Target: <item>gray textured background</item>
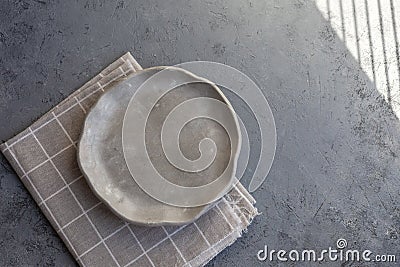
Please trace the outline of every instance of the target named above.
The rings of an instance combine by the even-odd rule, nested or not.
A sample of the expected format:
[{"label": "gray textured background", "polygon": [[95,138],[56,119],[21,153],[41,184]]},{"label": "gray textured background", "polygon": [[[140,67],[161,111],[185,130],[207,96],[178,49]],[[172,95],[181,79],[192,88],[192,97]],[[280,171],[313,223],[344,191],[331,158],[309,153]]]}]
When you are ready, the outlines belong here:
[{"label": "gray textured background", "polygon": [[[265,266],[269,264],[257,262],[256,254],[265,244],[276,249],[326,248],[333,245],[339,237],[346,238],[351,248],[369,249],[377,253],[397,254],[400,246],[400,182],[399,178],[400,124],[393,112],[330,26],[321,15],[312,1],[293,0],[277,1],[178,1],[111,1],[99,0],[77,1],[0,1],[0,138],[3,142],[25,128],[124,52],[130,50],[142,66],[167,65],[198,59],[226,63],[245,72],[261,86],[272,108],[276,120],[278,139],[276,158],[266,183],[254,194],[261,216],[257,217],[244,236],[212,261],[209,266]],[[75,265],[74,261],[2,155],[0,165],[0,265]],[[257,138],[252,145],[257,148]]]}]

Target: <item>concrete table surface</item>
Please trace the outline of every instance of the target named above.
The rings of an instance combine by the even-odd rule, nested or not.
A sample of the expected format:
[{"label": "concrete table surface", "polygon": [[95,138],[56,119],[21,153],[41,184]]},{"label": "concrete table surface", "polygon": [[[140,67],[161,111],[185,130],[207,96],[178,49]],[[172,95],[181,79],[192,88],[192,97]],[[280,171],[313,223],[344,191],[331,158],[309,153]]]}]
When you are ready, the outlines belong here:
[{"label": "concrete table surface", "polygon": [[[277,264],[257,261],[256,252],[267,245],[272,249],[320,249],[334,247],[338,238],[346,238],[349,247],[384,254],[396,254],[400,246],[400,142],[400,123],[393,110],[393,99],[381,94],[376,82],[371,80],[346,46],[345,38],[340,38],[313,1],[296,0],[264,1],[184,1],[180,0],[112,1],[98,0],[76,1],[4,1],[0,5],[0,138],[3,142],[25,128],[124,52],[130,51],[142,66],[169,65],[192,60],[207,60],[225,63],[245,72],[260,85],[272,108],[276,122],[278,138],[276,157],[267,179],[261,188],[254,193],[261,216],[257,217],[242,238],[211,261],[208,266],[265,266]],[[73,259],[2,155],[0,165],[0,266],[15,265],[76,265]],[[387,90],[400,90],[393,87],[388,79]],[[259,145],[256,135],[252,140],[255,148]]]}]

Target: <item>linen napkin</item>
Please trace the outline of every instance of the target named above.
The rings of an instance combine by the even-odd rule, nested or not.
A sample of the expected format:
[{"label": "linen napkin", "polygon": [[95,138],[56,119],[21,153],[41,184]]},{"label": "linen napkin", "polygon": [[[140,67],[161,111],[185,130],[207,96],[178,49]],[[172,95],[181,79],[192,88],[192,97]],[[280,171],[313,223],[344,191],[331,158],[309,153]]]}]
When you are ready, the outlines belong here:
[{"label": "linen napkin", "polygon": [[76,148],[86,114],[102,93],[135,72],[143,70],[129,52],[105,68],[105,69],[26,129],[0,146],[1,150],[41,209],[79,264],[85,266],[202,266],[237,239],[258,213],[253,205],[255,201],[239,182],[232,191],[214,205],[209,211],[194,222],[183,226],[147,227],[130,224],[117,217],[94,196],[79,169],[76,157]]}]

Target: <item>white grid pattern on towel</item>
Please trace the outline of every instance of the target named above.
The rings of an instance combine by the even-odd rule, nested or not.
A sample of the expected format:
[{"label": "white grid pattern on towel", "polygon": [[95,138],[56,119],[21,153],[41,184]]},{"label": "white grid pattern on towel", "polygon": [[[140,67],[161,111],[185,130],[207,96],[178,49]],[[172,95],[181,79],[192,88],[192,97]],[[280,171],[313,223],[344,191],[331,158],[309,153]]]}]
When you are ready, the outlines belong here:
[{"label": "white grid pattern on towel", "polygon": [[[71,189],[63,176],[54,163],[52,159],[51,159],[42,145],[30,128],[29,129],[30,131],[33,136],[38,143],[41,148],[50,162],[53,166],[63,181],[65,185],[70,192],[86,218],[87,218],[97,234],[104,244],[106,248],[110,254],[117,265],[119,267],[118,261],[116,260],[114,256],[111,252],[107,245],[101,237],[101,236],[98,230],[90,218],[87,214],[87,211],[85,211],[81,204],[78,200],[75,194],[72,189]],[[62,127],[68,136],[72,143],[73,143],[72,139],[65,130],[64,127]],[[60,125],[62,124],[58,121]],[[66,239],[68,239],[67,236]]]},{"label": "white grid pattern on towel", "polygon": [[[61,233],[65,235],[62,230],[58,222],[55,218],[52,212],[48,207],[43,201],[43,199],[36,187],[32,182],[31,180],[24,170],[23,166],[20,164],[18,159],[14,154],[12,150],[8,147],[7,143],[5,143],[6,147],[10,152],[16,163],[19,167],[22,172],[27,179],[37,195],[38,195],[41,201],[47,210],[48,210],[49,214],[54,222],[56,223],[58,229],[61,229]],[[68,244],[71,248],[75,254],[77,253],[71,242],[68,240],[66,240]],[[82,262],[82,266],[86,266],[83,264]]]},{"label": "white grid pattern on towel", "polygon": [[[134,67],[124,72],[121,65],[118,69],[122,72],[119,76],[103,85],[98,81],[98,88],[88,94],[80,100],[75,95],[73,98],[76,102],[63,111],[57,114],[53,111],[51,112],[52,118],[43,123],[34,129],[30,127],[28,132],[24,135],[18,138],[9,145],[6,142],[4,151],[9,151],[12,157],[22,172],[21,180],[24,176],[39,198],[38,203],[40,207],[44,206],[47,210],[50,217],[49,219],[55,223],[57,227],[57,232],[62,235],[78,261],[82,266],[86,266],[82,258],[99,245],[103,244],[117,266],[121,266],[118,261],[105,241],[107,240],[126,227],[130,230],[131,236],[138,244],[142,252],[139,256],[129,262],[125,266],[129,265],[133,263],[144,255],[149,261],[153,267],[156,267],[148,253],[163,242],[169,239],[186,266],[190,267],[192,262],[205,252],[211,250],[212,255],[218,254],[217,245],[231,235],[238,231],[237,227],[235,228],[228,219],[220,205],[221,202],[217,203],[213,208],[220,214],[230,227],[228,235],[213,245],[207,240],[206,235],[199,227],[195,221],[193,224],[207,245],[207,249],[198,255],[193,259],[186,259],[182,252],[172,238],[175,234],[185,229],[186,226],[182,226],[171,233],[169,233],[165,227],[161,227],[167,236],[146,250],[143,245],[132,230],[129,223],[125,223],[106,237],[102,237],[96,225],[88,215],[88,213],[100,205],[100,201],[88,209],[85,210],[70,185],[71,185],[84,177],[80,176],[68,183],[53,161],[54,157],[71,147],[77,148],[75,143],[58,117],[66,113],[78,104],[86,115],[86,111],[82,104],[83,101],[100,90],[104,91],[104,89],[108,84],[134,70]],[[94,230],[100,241],[95,244],[81,253],[78,253],[74,244],[67,236],[64,231],[67,227],[83,216],[87,219]],[[64,184],[63,187],[44,199],[30,177],[30,173],[34,170],[46,163],[49,162],[61,178]],[[32,136],[46,156],[45,160],[27,172],[25,170],[14,153],[12,147],[16,144],[23,140],[28,136]],[[43,144],[40,142],[35,133],[43,127],[54,120],[58,123],[71,143],[50,157]],[[47,201],[59,194],[67,188],[80,210],[80,215],[61,226],[59,220],[48,206]],[[251,205],[253,204],[241,193],[239,189],[235,186],[234,190]],[[236,204],[232,204],[233,208],[237,208]],[[222,200],[229,203],[224,197]],[[240,208],[237,212],[241,214]],[[128,61],[122,60],[126,63]]]}]

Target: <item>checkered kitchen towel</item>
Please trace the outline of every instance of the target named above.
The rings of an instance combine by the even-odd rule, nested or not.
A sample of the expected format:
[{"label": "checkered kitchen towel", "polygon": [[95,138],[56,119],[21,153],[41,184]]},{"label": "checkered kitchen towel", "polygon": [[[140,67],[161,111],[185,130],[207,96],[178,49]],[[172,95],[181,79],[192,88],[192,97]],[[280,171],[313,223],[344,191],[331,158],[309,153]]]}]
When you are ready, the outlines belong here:
[{"label": "checkered kitchen towel", "polygon": [[253,205],[254,200],[243,187],[239,184],[210,210],[195,222],[181,227],[146,227],[133,225],[118,218],[103,204],[98,200],[90,190],[78,167],[76,157],[76,147],[86,114],[102,93],[131,74],[142,69],[128,52],[113,63],[28,128],[0,146],[1,150],[13,167],[26,187],[79,264],[83,266],[202,266],[237,239],[249,224],[257,212]]}]

